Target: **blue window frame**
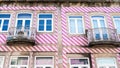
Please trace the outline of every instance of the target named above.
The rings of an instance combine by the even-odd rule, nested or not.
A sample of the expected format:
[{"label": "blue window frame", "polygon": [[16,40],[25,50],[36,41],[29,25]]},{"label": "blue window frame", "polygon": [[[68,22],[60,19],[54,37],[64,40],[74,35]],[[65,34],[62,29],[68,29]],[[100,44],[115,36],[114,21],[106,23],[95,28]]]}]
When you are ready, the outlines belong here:
[{"label": "blue window frame", "polygon": [[117,33],[120,34],[120,16],[113,16],[113,20],[115,25],[116,30],[117,28]]},{"label": "blue window frame", "polygon": [[0,30],[1,32],[5,32],[8,31],[10,19],[11,15],[9,14],[0,14]]},{"label": "blue window frame", "polygon": [[53,15],[48,13],[46,14],[41,14],[43,13],[39,14],[38,18],[39,16],[38,27],[38,32],[52,32],[53,30]]},{"label": "blue window frame", "polygon": [[28,35],[30,35],[30,30],[32,17],[32,14],[28,13],[19,13],[17,16],[16,29],[16,33],[15,34],[20,31],[23,30],[21,31],[27,32]]},{"label": "blue window frame", "polygon": [[107,29],[105,28],[107,28],[105,23],[104,16],[91,16],[92,22],[92,24],[94,29],[93,33],[94,31],[94,36],[95,40],[108,40],[108,38]]},{"label": "blue window frame", "polygon": [[84,34],[84,30],[83,17],[81,16],[69,16],[69,33],[72,34]]}]

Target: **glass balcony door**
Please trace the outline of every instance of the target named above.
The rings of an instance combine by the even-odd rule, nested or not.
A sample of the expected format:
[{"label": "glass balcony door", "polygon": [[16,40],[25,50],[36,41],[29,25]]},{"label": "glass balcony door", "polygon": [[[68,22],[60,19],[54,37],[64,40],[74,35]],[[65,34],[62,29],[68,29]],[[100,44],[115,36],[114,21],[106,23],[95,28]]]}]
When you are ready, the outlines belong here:
[{"label": "glass balcony door", "polygon": [[108,40],[108,31],[105,23],[104,18],[103,16],[92,16],[92,20],[93,30],[94,39],[97,40]]}]

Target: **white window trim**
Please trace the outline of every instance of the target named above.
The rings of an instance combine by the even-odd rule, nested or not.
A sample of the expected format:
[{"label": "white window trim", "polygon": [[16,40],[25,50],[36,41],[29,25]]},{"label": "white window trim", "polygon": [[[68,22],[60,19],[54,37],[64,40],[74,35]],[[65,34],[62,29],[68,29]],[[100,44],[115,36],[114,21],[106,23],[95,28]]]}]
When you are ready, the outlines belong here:
[{"label": "white window trim", "polygon": [[11,22],[11,20],[12,14],[10,13],[0,13],[1,14],[10,14],[10,18],[0,18],[2,20],[1,25],[2,26],[4,26],[3,25],[3,21],[5,20],[9,20],[8,27],[7,31],[2,31],[2,27],[1,28],[0,27],[0,32],[8,32]]},{"label": "white window trim", "polygon": [[[84,66],[88,66],[86,67],[90,68],[90,64],[89,59],[88,57],[85,57],[81,58],[69,58],[69,62],[70,68],[72,68],[74,66],[80,66],[77,68],[80,68]],[[71,59],[87,59],[88,61],[88,65],[78,65],[80,64],[71,65]]]},{"label": "white window trim", "polygon": [[[98,65],[97,63],[97,68],[99,68],[101,66],[106,66],[104,67],[109,68],[109,66],[115,66],[115,68],[117,68],[117,63],[116,62],[117,62],[115,58],[111,57],[111,58],[115,59],[115,64],[116,65],[110,65],[112,64],[108,65]],[[105,57],[108,58],[110,57]],[[96,60],[97,62],[97,57]],[[103,57],[102,56],[102,58],[103,58]]]},{"label": "white window trim", "polygon": [[[85,34],[85,28],[84,17],[80,15],[79,16],[81,16],[83,18],[79,19],[81,18],[69,18],[69,16],[68,17],[68,23],[69,33],[72,34]],[[74,19],[75,21],[75,27],[76,25],[75,29],[75,33],[71,33],[70,30],[70,19]],[[77,22],[78,19],[82,20],[83,29],[83,33],[78,33],[78,29]],[[78,16],[78,15],[70,15],[71,16]]]},{"label": "white window trim", "polygon": [[[120,18],[114,18],[114,16],[112,16],[113,22],[116,30],[117,28],[115,22],[115,20],[120,20]],[[117,32],[117,34],[120,34],[120,33]],[[115,15],[118,16],[120,15]]]},{"label": "white window trim", "polygon": [[[34,61],[35,59],[34,64],[34,68],[36,68],[38,66],[42,66],[44,68],[47,66],[49,66],[53,68],[54,68],[54,56],[35,56]],[[36,57],[52,57],[53,63],[53,65],[36,65]]]},{"label": "white window trim", "polygon": [[[29,56],[11,56],[10,59],[9,68],[17,66],[18,68],[22,66],[26,66],[28,68],[29,66]],[[11,65],[11,61],[12,57],[28,57],[28,65]]]},{"label": "white window trim", "polygon": [[[43,13],[39,13],[37,19],[38,17],[37,28],[37,32],[53,32],[53,29],[54,25],[53,27],[54,20],[53,22],[54,17],[53,13]],[[46,20],[51,20],[52,22],[52,30],[50,31],[46,31]],[[44,27],[44,31],[39,31],[39,20],[44,20],[45,22]],[[52,16],[52,18],[39,18],[39,15],[41,14],[51,14]]]},{"label": "white window trim", "polygon": [[1,57],[3,58],[2,65],[1,64],[0,68],[3,68],[5,57],[6,56],[0,56]]},{"label": "white window trim", "polygon": [[[98,23],[98,28],[102,28],[100,27],[101,25],[100,25],[100,20],[104,20],[105,26],[106,28],[109,27],[107,26],[107,23],[104,15],[93,15],[93,16],[103,16],[104,17],[104,19],[103,18],[92,18],[92,16],[91,17],[92,30],[94,28],[93,20],[97,20]],[[100,37],[101,39],[100,40],[103,40],[102,34],[100,34]],[[96,41],[98,40],[95,39],[95,35],[93,36]],[[107,34],[108,35],[108,40],[109,40],[109,34]],[[101,31],[100,29],[99,31]],[[102,33],[102,32],[99,32]],[[94,32],[94,31],[93,31]],[[108,33],[108,32],[107,32]],[[94,34],[94,33],[93,33]],[[99,40],[98,41],[99,41]]]}]

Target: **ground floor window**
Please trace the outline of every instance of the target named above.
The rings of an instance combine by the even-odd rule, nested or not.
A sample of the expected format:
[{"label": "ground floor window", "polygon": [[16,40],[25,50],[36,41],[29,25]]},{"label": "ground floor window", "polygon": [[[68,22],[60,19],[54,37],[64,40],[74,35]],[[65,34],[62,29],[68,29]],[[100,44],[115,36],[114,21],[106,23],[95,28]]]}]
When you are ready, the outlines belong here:
[{"label": "ground floor window", "polygon": [[28,57],[26,56],[12,56],[11,59],[10,64],[10,68],[28,68]]},{"label": "ground floor window", "polygon": [[90,68],[90,66],[89,59],[87,58],[73,58],[71,59],[70,60],[70,68]]},{"label": "ground floor window", "polygon": [[0,56],[0,68],[3,68],[4,60],[4,56]]},{"label": "ground floor window", "polygon": [[97,68],[117,68],[116,59],[114,58],[96,58],[97,64]]},{"label": "ground floor window", "polygon": [[35,68],[54,68],[54,58],[52,57],[46,57],[36,56],[35,59]]}]

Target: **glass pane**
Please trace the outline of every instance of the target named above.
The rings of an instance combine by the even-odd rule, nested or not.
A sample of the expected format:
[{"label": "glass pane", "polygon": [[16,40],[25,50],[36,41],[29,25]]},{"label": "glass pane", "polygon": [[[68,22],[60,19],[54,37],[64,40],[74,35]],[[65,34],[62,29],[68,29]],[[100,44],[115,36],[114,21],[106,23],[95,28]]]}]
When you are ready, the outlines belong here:
[{"label": "glass pane", "polygon": [[52,29],[52,21],[51,20],[47,20],[46,27],[46,31],[51,31]]},{"label": "glass pane", "polygon": [[25,20],[25,29],[30,29],[30,20]]},{"label": "glass pane", "polygon": [[69,18],[82,18],[82,16],[69,16]]},{"label": "glass pane", "polygon": [[100,26],[102,27],[106,27],[105,24],[104,20],[100,20]]},{"label": "glass pane", "polygon": [[101,66],[98,68],[107,68],[105,66]]},{"label": "glass pane", "polygon": [[44,31],[44,20],[39,20],[39,31]]},{"label": "glass pane", "polygon": [[98,24],[97,20],[93,20],[93,28],[98,28]]},{"label": "glass pane", "polygon": [[13,68],[19,68],[17,67],[10,67]]},{"label": "glass pane", "polygon": [[18,18],[31,18],[31,14],[27,13],[20,13],[22,14],[18,14]]},{"label": "glass pane", "polygon": [[92,16],[92,18],[103,18],[104,20],[104,16]]},{"label": "glass pane", "polygon": [[22,29],[22,26],[23,20],[18,20],[17,23],[17,29]]},{"label": "glass pane", "polygon": [[28,68],[26,67],[19,67],[22,68]]},{"label": "glass pane", "polygon": [[47,68],[53,68],[51,67],[44,67]]},{"label": "glass pane", "polygon": [[71,65],[79,64],[83,65],[87,65],[88,63],[88,59],[71,59]]},{"label": "glass pane", "polygon": [[0,65],[2,65],[3,61],[4,61],[2,56],[1,58],[0,56]]},{"label": "glass pane", "polygon": [[10,18],[10,14],[0,14],[0,18]]},{"label": "glass pane", "polygon": [[3,24],[2,31],[7,31],[8,29],[9,20],[4,20]]},{"label": "glass pane", "polygon": [[115,66],[109,66],[109,68],[115,68]]},{"label": "glass pane", "polygon": [[120,25],[119,27],[120,23],[120,20],[115,20],[115,22],[116,28],[118,33],[120,33]]},{"label": "glass pane", "polygon": [[11,65],[17,65],[17,58],[12,58],[11,61]]},{"label": "glass pane", "polygon": [[28,63],[28,57],[18,57],[17,62],[18,60],[18,65],[27,65]]},{"label": "glass pane", "polygon": [[115,58],[97,58],[97,64],[100,65],[115,65],[116,63],[116,62]]},{"label": "glass pane", "polygon": [[83,33],[84,32],[83,29],[83,25],[82,20],[77,20],[78,32],[79,33]]},{"label": "glass pane", "polygon": [[35,67],[38,68],[44,68],[42,67]]},{"label": "glass pane", "polygon": [[120,18],[120,16],[113,16],[113,18]]},{"label": "glass pane", "polygon": [[76,33],[76,31],[75,26],[76,28],[75,24],[75,20],[71,19],[70,20],[70,33]]},{"label": "glass pane", "polygon": [[1,26],[2,20],[0,20],[0,28]]},{"label": "glass pane", "polygon": [[89,68],[87,67],[80,67],[83,68]]},{"label": "glass pane", "polygon": [[36,57],[36,65],[53,65],[53,58],[51,57]]},{"label": "glass pane", "polygon": [[74,68],[79,68],[77,67],[71,67]]},{"label": "glass pane", "polygon": [[39,18],[52,18],[52,14],[39,14]]}]

